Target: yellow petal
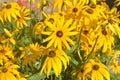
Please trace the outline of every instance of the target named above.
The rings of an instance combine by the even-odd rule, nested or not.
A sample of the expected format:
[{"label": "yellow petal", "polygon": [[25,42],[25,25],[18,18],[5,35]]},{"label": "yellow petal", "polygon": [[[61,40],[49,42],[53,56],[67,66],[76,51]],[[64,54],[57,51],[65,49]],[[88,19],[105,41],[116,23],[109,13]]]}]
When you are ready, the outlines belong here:
[{"label": "yellow petal", "polygon": [[12,35],[8,30],[4,28],[4,30],[7,35],[7,36],[11,37]]},{"label": "yellow petal", "polygon": [[52,66],[55,73],[56,77],[58,77],[59,73],[57,65],[55,61],[54,60],[53,58],[52,60]]},{"label": "yellow petal", "polygon": [[51,59],[50,57],[48,61],[47,64],[48,62],[47,67],[47,76],[48,78],[52,67]]},{"label": "yellow petal", "polygon": [[54,61],[55,61],[58,67],[58,74],[60,74],[62,70],[62,65],[61,61],[58,57],[54,57]]},{"label": "yellow petal", "polygon": [[99,71],[107,80],[110,80],[110,76],[109,71],[108,71],[105,69],[104,68],[100,68]]}]

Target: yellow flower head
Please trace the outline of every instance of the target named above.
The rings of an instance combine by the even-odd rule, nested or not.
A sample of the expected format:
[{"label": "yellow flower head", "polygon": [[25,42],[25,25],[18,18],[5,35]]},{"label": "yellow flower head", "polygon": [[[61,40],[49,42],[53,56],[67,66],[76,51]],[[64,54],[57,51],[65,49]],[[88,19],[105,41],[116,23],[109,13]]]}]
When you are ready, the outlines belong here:
[{"label": "yellow flower head", "polygon": [[8,4],[7,3],[3,3],[2,6],[3,10],[2,8],[3,12],[3,16],[6,22],[8,20],[10,23],[11,21],[12,16],[15,20],[16,19],[18,15],[20,18],[20,13],[19,12],[20,8],[19,4],[15,2],[12,2]]},{"label": "yellow flower head", "polygon": [[8,61],[3,64],[5,65],[0,66],[0,76],[1,76],[0,80],[18,80],[17,77],[18,76],[20,76],[18,70],[16,70],[20,67],[18,65],[14,64],[11,62]]},{"label": "yellow flower head", "polygon": [[56,47],[61,50],[62,50],[63,45],[64,46],[68,49],[70,49],[70,44],[73,45],[76,43],[71,39],[70,35],[71,36],[78,34],[78,32],[74,30],[76,27],[76,23],[73,23],[72,25],[73,20],[72,19],[66,20],[65,20],[63,16],[62,18],[57,21],[57,22],[53,24],[49,22],[48,21],[46,25],[48,26],[48,29],[49,27],[48,31],[43,31],[42,33],[46,35],[50,35],[45,39],[42,41],[45,42],[49,41],[49,44],[48,42],[47,47],[55,46],[53,47],[57,48]]},{"label": "yellow flower head", "polygon": [[109,28],[104,28],[102,29],[98,29],[98,33],[95,35],[98,35],[97,45],[99,48],[103,47],[102,52],[104,53],[108,51],[109,50],[111,54],[112,50],[112,46],[114,46],[114,39],[112,34]]},{"label": "yellow flower head", "polygon": [[45,50],[46,56],[46,58],[42,66],[40,73],[42,73],[44,71],[45,74],[46,72],[47,76],[48,77],[52,68],[53,68],[55,74],[58,78],[58,74],[59,76],[62,71],[62,64],[64,67],[64,71],[67,67],[67,64],[69,64],[69,58],[64,51],[53,48],[49,48],[46,52]]},{"label": "yellow flower head", "polygon": [[41,54],[44,50],[45,49],[42,45],[41,47],[38,43],[32,44],[34,43],[31,44],[23,49],[23,48],[20,47],[20,50],[22,50],[22,53],[20,57],[22,59],[23,63],[23,64],[27,65],[27,64],[31,65],[31,62],[35,63],[37,59],[39,59],[41,55]]},{"label": "yellow flower head", "polygon": [[112,71],[116,74],[120,74],[120,66],[118,60],[114,60],[111,64]]},{"label": "yellow flower head", "polygon": [[35,0],[28,0],[28,2],[35,3]]},{"label": "yellow flower head", "polygon": [[20,28],[20,29],[24,27],[24,26],[28,26],[27,22],[25,21],[30,20],[29,14],[30,12],[30,10],[25,8],[25,6],[23,6],[20,10],[20,15],[22,16],[17,16],[17,18],[15,20],[16,23],[18,28]]},{"label": "yellow flower head", "polygon": [[110,75],[108,70],[106,66],[103,64],[99,62],[95,62],[94,60],[90,60],[89,62],[85,64],[84,68],[85,72],[84,70],[84,75],[88,75],[87,74],[91,75],[91,78],[90,76],[91,80],[104,80],[104,76],[107,80],[110,80]]},{"label": "yellow flower head", "polygon": [[8,57],[10,59],[14,59],[13,48],[8,44],[1,44],[0,47],[0,59],[4,60],[8,60]]}]

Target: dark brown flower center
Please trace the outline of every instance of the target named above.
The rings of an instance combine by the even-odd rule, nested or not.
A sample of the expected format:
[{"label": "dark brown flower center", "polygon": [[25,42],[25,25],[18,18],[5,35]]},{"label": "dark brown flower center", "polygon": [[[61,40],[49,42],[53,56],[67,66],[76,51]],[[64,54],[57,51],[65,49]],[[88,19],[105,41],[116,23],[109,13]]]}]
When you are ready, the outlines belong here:
[{"label": "dark brown flower center", "polygon": [[9,70],[7,68],[3,68],[2,71],[4,73],[5,73]]},{"label": "dark brown flower center", "polygon": [[107,35],[107,31],[104,29],[103,31],[102,29],[102,34],[105,35]]},{"label": "dark brown flower center", "polygon": [[0,53],[4,53],[5,51],[6,50],[2,49],[1,48]]},{"label": "dark brown flower center", "polygon": [[63,14],[61,13],[58,14],[61,16],[63,16]]},{"label": "dark brown flower center", "polygon": [[93,45],[89,44],[88,47],[91,48],[92,46]]},{"label": "dark brown flower center", "polygon": [[83,32],[86,36],[88,34],[88,30],[84,30]]},{"label": "dark brown flower center", "polygon": [[52,23],[54,22],[54,19],[52,18],[51,17],[48,21]]},{"label": "dark brown flower center", "polygon": [[49,57],[54,57],[56,53],[54,51],[50,51],[49,53]]},{"label": "dark brown flower center", "polygon": [[61,31],[57,31],[56,33],[57,37],[62,37],[63,36],[63,32]]},{"label": "dark brown flower center", "polygon": [[81,73],[85,72],[83,71],[85,70],[81,69]]},{"label": "dark brown flower center", "polygon": [[91,4],[90,7],[92,8],[96,8],[96,5],[95,4]]},{"label": "dark brown flower center", "polygon": [[93,10],[89,8],[89,9],[86,10],[88,13],[93,14]]},{"label": "dark brown flower center", "polygon": [[115,22],[113,19],[109,19],[108,21],[111,25],[112,24]]},{"label": "dark brown flower center", "polygon": [[73,12],[77,13],[76,12],[79,10],[77,8],[73,8]]},{"label": "dark brown flower center", "polygon": [[97,65],[93,65],[92,69],[93,67],[93,70],[98,70],[99,68],[99,66]]},{"label": "dark brown flower center", "polygon": [[17,19],[20,19],[19,15],[18,17],[17,15]]},{"label": "dark brown flower center", "polygon": [[5,7],[8,9],[12,8],[11,7],[11,5],[9,4]]}]

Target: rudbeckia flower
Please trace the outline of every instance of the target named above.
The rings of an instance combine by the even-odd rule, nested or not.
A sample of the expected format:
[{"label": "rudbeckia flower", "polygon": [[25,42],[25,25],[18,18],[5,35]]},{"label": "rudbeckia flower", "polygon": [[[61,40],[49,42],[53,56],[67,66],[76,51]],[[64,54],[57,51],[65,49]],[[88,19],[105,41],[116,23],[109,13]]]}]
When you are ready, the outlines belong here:
[{"label": "rudbeckia flower", "polygon": [[67,64],[69,64],[69,58],[64,51],[53,48],[49,48],[46,52],[45,50],[46,53],[45,54],[47,55],[40,71],[41,74],[44,70],[44,73],[46,73],[48,78],[49,75],[52,68],[53,69],[56,76],[58,77],[59,74],[60,76],[60,72],[61,74],[63,67],[62,69],[62,64],[64,67],[64,71],[67,67]]},{"label": "rudbeckia flower", "polygon": [[6,3],[4,3],[2,4],[3,16],[6,22],[8,20],[10,23],[11,21],[12,16],[15,20],[16,19],[18,15],[20,18],[20,13],[19,12],[20,8],[19,4],[15,2],[12,2],[8,4]]},{"label": "rudbeckia flower", "polygon": [[114,34],[119,36],[120,39],[120,26],[119,28],[120,21],[119,16],[119,12],[117,12],[117,8],[112,8],[111,10],[107,9],[105,13],[106,15],[107,16],[100,20],[102,21],[100,21],[101,23],[99,24],[104,25],[105,25],[110,28],[110,29]]},{"label": "rudbeckia flower", "polygon": [[5,61],[9,59],[7,58],[11,59],[14,59],[13,48],[8,44],[1,44],[0,47],[0,59],[5,60]]},{"label": "rudbeckia flower", "polygon": [[[81,5],[81,1],[84,1],[82,0],[74,0],[72,1],[65,1],[65,2],[68,7],[67,8],[67,12],[68,14],[67,15],[68,17],[79,18],[80,14],[82,13],[83,5]],[[85,0],[85,1],[86,1],[87,0]]]},{"label": "rudbeckia flower", "polygon": [[61,50],[62,50],[63,45],[64,46],[68,49],[70,49],[70,44],[73,45],[76,43],[69,37],[77,34],[79,33],[73,29],[77,28],[76,27],[76,23],[74,22],[72,25],[73,20],[71,19],[70,19],[66,21],[65,21],[64,17],[60,19],[55,23],[53,24],[49,22],[48,21],[46,25],[48,26],[48,29],[49,27],[48,31],[43,31],[42,34],[47,35],[49,36],[47,38],[42,41],[45,42],[49,41],[49,44],[48,42],[47,47],[55,46],[53,47],[57,48],[56,47]]},{"label": "rudbeckia flower", "polygon": [[28,2],[36,3],[35,2],[35,0],[28,0]]},{"label": "rudbeckia flower", "polygon": [[11,62],[8,61],[3,64],[5,65],[0,66],[0,80],[18,80],[16,77],[16,76],[20,76],[18,70],[16,70],[20,67],[18,65],[14,64]]},{"label": "rudbeckia flower", "polygon": [[17,18],[15,20],[16,23],[18,28],[23,28],[24,26],[28,26],[27,22],[25,21],[29,20],[30,20],[30,19],[29,15],[30,11],[29,9],[25,9],[25,7],[23,6],[20,11],[20,16],[21,14],[20,18],[18,15]]},{"label": "rudbeckia flower", "polygon": [[120,72],[120,68],[118,60],[114,60],[111,64],[112,65],[110,65],[112,70],[115,74],[119,74]]},{"label": "rudbeckia flower", "polygon": [[95,62],[94,60],[90,60],[89,62],[85,64],[84,68],[85,72],[84,70],[84,75],[88,75],[86,74],[91,75],[90,79],[91,77],[91,80],[104,80],[104,76],[106,79],[106,80],[110,80],[110,75],[108,70],[106,66],[103,64],[99,62]]},{"label": "rudbeckia flower", "polygon": [[98,33],[95,35],[98,35],[97,45],[99,48],[103,47],[102,50],[103,54],[104,53],[108,51],[110,51],[110,54],[112,52],[112,48],[114,45],[114,38],[108,26],[107,28],[103,29],[98,29],[96,33]]},{"label": "rudbeckia flower", "polygon": [[65,3],[70,1],[72,0],[54,0],[54,4],[53,7],[56,8],[56,6],[58,10],[61,11],[63,9],[61,8],[66,8],[66,4]]},{"label": "rudbeckia flower", "polygon": [[31,65],[31,62],[36,63],[36,60],[40,58],[41,54],[44,50],[45,49],[42,45],[41,47],[38,43],[32,44],[34,43],[31,44],[28,46],[24,48],[20,47],[20,49],[22,52],[21,56],[20,57],[22,60],[24,65]]}]

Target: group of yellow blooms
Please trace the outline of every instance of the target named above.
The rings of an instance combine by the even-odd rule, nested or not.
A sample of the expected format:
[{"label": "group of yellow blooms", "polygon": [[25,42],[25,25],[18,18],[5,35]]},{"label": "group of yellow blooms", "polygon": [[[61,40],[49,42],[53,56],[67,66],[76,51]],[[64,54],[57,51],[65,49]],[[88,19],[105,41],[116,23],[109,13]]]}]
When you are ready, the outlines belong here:
[{"label": "group of yellow blooms", "polygon": [[[120,69],[119,60],[120,52],[119,48],[116,48],[117,45],[120,45],[120,43],[116,44],[120,39],[120,13],[117,7],[120,6],[120,0],[116,0],[114,5],[111,9],[108,5],[105,0],[52,0],[54,1],[48,0],[38,0],[37,5],[35,0],[26,0],[26,5],[22,5],[22,1],[21,3],[13,1],[9,2],[4,2],[0,4],[0,62],[0,80],[77,80],[119,80],[114,78],[113,79],[113,75],[120,75]],[[32,9],[33,3],[36,7],[36,10]],[[35,73],[37,76],[38,72],[40,77],[36,78]],[[45,11],[49,8],[50,12]]]}]

